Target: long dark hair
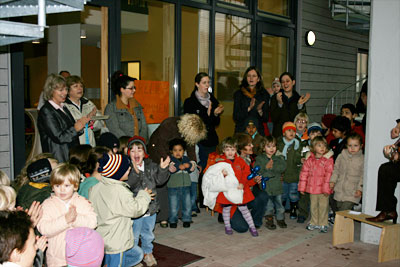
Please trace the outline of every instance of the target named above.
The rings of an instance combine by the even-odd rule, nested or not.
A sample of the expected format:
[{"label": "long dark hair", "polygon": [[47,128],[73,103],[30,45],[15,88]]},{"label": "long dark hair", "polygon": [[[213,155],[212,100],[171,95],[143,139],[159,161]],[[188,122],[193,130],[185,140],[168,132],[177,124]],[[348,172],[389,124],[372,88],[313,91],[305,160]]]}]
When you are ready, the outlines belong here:
[{"label": "long dark hair", "polygon": [[[209,75],[208,74],[204,72],[202,72],[198,73],[195,77],[195,83],[198,83],[200,83],[201,79],[205,77],[209,77]],[[194,86],[194,91],[198,89],[197,88],[196,84]]]},{"label": "long dark hair", "polygon": [[249,86],[248,81],[247,83],[247,78],[248,72],[252,71],[252,70],[256,71],[257,74],[259,79],[258,83],[256,85],[256,90],[258,91],[264,87],[261,74],[258,69],[254,66],[250,66],[245,72],[243,76],[243,78],[240,85],[241,88],[246,88],[246,90]]}]

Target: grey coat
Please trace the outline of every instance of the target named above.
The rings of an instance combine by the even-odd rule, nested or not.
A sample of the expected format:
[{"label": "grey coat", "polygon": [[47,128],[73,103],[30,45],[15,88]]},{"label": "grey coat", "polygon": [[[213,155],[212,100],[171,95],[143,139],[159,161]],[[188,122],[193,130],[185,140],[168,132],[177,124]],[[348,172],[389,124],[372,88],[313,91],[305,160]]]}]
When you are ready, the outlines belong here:
[{"label": "grey coat", "polygon": [[139,191],[147,188],[153,190],[151,191],[157,195],[153,198],[155,199],[150,202],[149,209],[150,215],[152,215],[157,212],[158,212],[159,208],[159,204],[156,190],[156,186],[164,184],[169,178],[169,173],[168,168],[162,169],[159,164],[154,163],[151,159],[144,159],[144,172],[140,171],[138,175],[132,167],[132,169],[129,175],[127,183],[130,187],[130,188],[133,193],[135,197]]}]

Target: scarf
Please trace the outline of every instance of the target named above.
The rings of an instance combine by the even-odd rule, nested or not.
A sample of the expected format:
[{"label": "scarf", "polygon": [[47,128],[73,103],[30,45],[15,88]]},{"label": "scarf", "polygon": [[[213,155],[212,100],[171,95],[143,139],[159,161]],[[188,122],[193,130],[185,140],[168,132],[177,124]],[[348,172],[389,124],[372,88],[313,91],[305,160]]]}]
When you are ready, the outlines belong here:
[{"label": "scarf", "polygon": [[210,93],[209,95],[208,91],[205,97],[201,96],[199,92],[197,91],[199,90],[195,90],[195,95],[198,101],[206,108],[208,108],[210,104],[211,100],[210,102]]},{"label": "scarf", "polygon": [[294,148],[296,151],[299,147],[299,141],[295,138],[294,137],[291,141],[287,141],[286,138],[283,137],[283,141],[285,145],[283,149],[282,154],[285,158],[286,160],[287,158],[287,151],[290,146],[294,143],[295,143]]},{"label": "scarf", "polygon": [[139,135],[139,126],[138,119],[135,112],[134,108],[138,107],[139,105],[139,104],[135,98],[130,98],[127,106],[121,100],[119,96],[117,94],[116,99],[116,108],[119,109],[127,109],[130,114],[132,115],[134,123],[133,128],[134,126],[134,135]]},{"label": "scarf", "polygon": [[256,90],[257,92],[256,88],[250,89],[249,89],[242,87],[241,90],[242,93],[246,96],[251,99],[252,97],[253,99],[256,94]]}]

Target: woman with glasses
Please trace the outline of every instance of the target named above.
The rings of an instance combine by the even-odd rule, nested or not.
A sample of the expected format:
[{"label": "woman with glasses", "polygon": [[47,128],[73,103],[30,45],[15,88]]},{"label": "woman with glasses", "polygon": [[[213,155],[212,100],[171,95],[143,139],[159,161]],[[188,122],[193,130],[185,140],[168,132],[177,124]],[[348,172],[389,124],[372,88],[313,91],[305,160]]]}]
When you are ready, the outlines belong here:
[{"label": "woman with glasses", "polygon": [[105,122],[109,131],[119,138],[122,136],[141,136],[147,140],[148,136],[148,127],[143,112],[143,108],[138,101],[133,97],[136,89],[134,83],[136,79],[125,75],[120,75],[116,80],[113,87],[113,90],[116,96],[116,99],[107,105],[105,109],[105,115],[109,115],[109,117]]}]

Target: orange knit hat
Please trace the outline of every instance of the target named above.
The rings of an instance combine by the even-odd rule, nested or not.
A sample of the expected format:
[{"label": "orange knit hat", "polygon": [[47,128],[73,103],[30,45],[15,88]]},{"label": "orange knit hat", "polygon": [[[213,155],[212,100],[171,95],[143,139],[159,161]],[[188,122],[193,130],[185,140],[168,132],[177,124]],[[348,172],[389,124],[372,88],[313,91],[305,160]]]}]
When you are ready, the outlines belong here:
[{"label": "orange knit hat", "polygon": [[284,132],[290,129],[294,130],[296,133],[296,127],[294,123],[289,121],[287,122],[285,122],[282,127],[282,133],[286,133]]}]

